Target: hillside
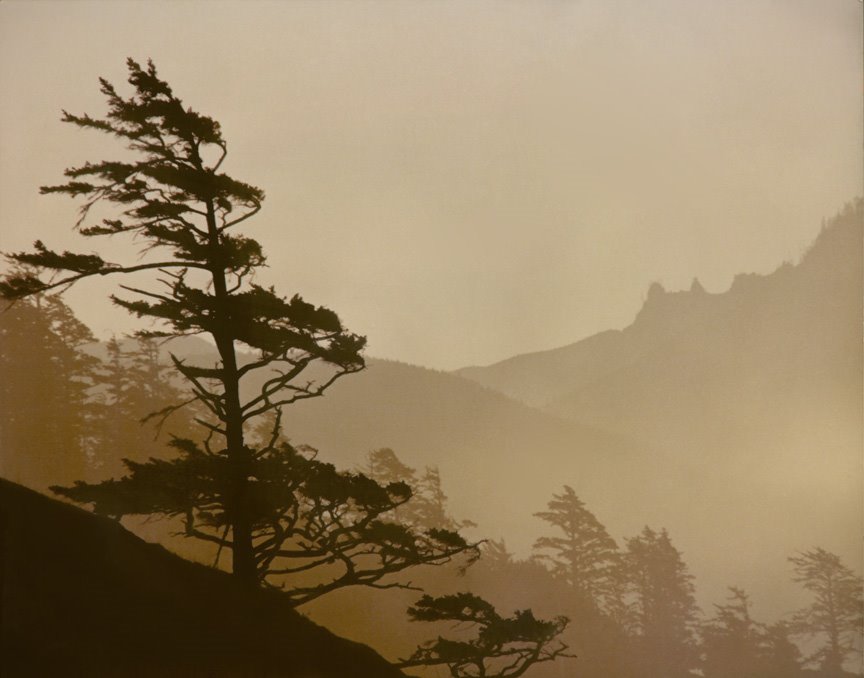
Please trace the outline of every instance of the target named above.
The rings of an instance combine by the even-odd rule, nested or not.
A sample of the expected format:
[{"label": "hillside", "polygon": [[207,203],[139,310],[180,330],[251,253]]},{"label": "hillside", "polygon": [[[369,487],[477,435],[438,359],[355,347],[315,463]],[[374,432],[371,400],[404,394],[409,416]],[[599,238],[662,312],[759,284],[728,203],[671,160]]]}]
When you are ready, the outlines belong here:
[{"label": "hillside", "polygon": [[[726,585],[738,585],[753,591],[758,614],[779,616],[801,603],[789,577],[787,556],[815,545],[834,551],[859,570],[862,565],[858,539],[863,531],[861,492],[861,206],[860,202],[830,223],[800,263],[783,265],[770,275],[740,275],[726,293],[710,294],[697,284],[687,291],[670,293],[655,285],[634,323],[622,331],[608,331],[561,349],[521,356],[484,368],[471,368],[452,374],[371,358],[365,371],[338,381],[323,398],[300,402],[286,409],[283,428],[292,441],[318,447],[321,458],[348,468],[360,466],[368,450],[390,446],[410,466],[438,465],[453,515],[477,521],[476,537],[504,538],[522,556],[546,527],[534,516],[563,484],[570,484],[620,543],[646,525],[666,527],[695,575],[703,606],[724,599]],[[210,365],[215,359],[207,342],[195,339],[170,343],[168,348],[191,361]]]},{"label": "hillside", "polygon": [[403,676],[369,648],[339,638],[286,606],[277,592],[242,592],[226,574],[181,560],[160,547],[141,541],[116,523],[47,498],[24,488],[0,479],[0,675],[11,678],[19,676],[142,677],[161,676],[224,678],[251,677],[342,678],[349,675],[382,678]]},{"label": "hillside", "polygon": [[286,434],[297,442],[309,443],[320,450],[321,457],[347,467],[359,466],[369,450],[390,446],[410,466],[438,465],[454,515],[479,523],[478,535],[506,538],[516,548],[526,550],[536,537],[540,522],[531,513],[542,508],[563,481],[586,485],[586,498],[602,507],[611,506],[604,479],[646,454],[644,449],[621,437],[541,412],[457,376],[397,362],[370,360],[367,370],[339,381],[324,398],[302,402],[286,409],[284,420]]},{"label": "hillside", "polygon": [[[620,398],[622,392],[633,393],[632,400],[649,401],[640,391],[664,373],[663,383],[682,385],[699,381],[703,390],[714,389],[715,384],[748,378],[775,387],[790,379],[805,391],[812,386],[811,378],[841,390],[844,397],[859,384],[855,370],[860,358],[862,204],[860,200],[827,225],[815,243],[797,265],[783,264],[772,275],[738,274],[728,292],[710,295],[696,280],[689,291],[667,292],[657,283],[651,286],[642,310],[628,328],[603,332],[562,348],[517,356],[485,367],[466,367],[455,373],[524,402],[579,420],[600,417],[604,424],[633,409]],[[692,397],[692,389],[675,389],[682,403]],[[609,409],[612,399],[619,407],[613,412]],[[662,390],[654,385],[652,395]]]},{"label": "hillside", "polygon": [[[776,586],[766,574],[768,558],[781,566],[784,553],[816,543],[838,551],[861,568],[859,541],[862,531],[861,464],[862,201],[858,201],[826,225],[818,239],[797,264],[785,264],[769,275],[738,275],[728,292],[709,294],[696,281],[689,291],[669,293],[655,283],[634,323],[623,330],[606,332],[556,350],[520,356],[487,367],[462,369],[458,374],[561,417],[644,442],[660,454],[654,469],[643,466],[645,481],[660,483],[651,508],[686,548],[698,575],[728,560],[728,579]],[[716,553],[720,542],[726,553]]]}]

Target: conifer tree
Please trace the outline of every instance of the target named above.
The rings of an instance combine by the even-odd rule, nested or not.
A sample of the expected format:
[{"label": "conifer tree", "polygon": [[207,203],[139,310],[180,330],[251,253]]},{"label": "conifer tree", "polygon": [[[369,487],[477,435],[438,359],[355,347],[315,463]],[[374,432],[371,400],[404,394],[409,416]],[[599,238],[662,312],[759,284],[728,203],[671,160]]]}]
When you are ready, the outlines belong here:
[{"label": "conifer tree", "polygon": [[[37,240],[32,251],[6,255],[15,263],[36,268],[36,272],[17,270],[0,282],[0,293],[13,301],[64,289],[85,279],[158,273],[156,281],[119,285],[125,296],[111,295],[112,302],[154,324],[137,334],[144,338],[171,338],[195,334],[210,335],[219,357],[215,364],[192,364],[171,354],[172,365],[187,382],[189,394],[184,401],[162,407],[162,419],[196,401],[206,415],[195,417],[204,432],[196,438],[176,436],[171,441],[175,459],[124,460],[128,475],[99,483],[76,482],[73,487],[53,487],[54,491],[108,515],[159,514],[183,519],[186,535],[217,545],[217,561],[223,549],[231,549],[233,575],[248,587],[272,577],[293,576],[288,595],[297,605],[346,585],[401,586],[381,579],[413,565],[444,562],[467,551],[469,562],[478,548],[454,532],[440,529],[414,530],[382,518],[410,499],[410,487],[397,483],[380,484],[362,475],[340,473],[285,442],[281,428],[281,409],[300,400],[319,397],[340,377],[363,369],[365,339],[346,330],[334,311],[307,303],[297,295],[287,299],[255,282],[255,274],[266,262],[260,243],[236,230],[260,211],[265,194],[259,189],[222,172],[229,151],[218,122],[183,105],[150,62],[145,69],[131,59],[127,62],[133,95],[124,99],[108,81],[100,80],[110,108],[104,119],[64,113],[63,120],[79,127],[106,133],[125,141],[135,159],[89,163],[66,170],[67,182],[41,190],[85,199],[76,228],[83,237],[130,236],[143,243],[149,258],[126,264],[108,262],[99,255],[54,252]],[[118,210],[98,223],[85,223],[96,204]],[[270,435],[260,435],[262,420],[271,422]],[[253,357],[238,360],[238,350],[254,351]],[[149,369],[151,378],[158,372],[150,355]]]},{"label": "conifer tree", "polygon": [[[66,170],[67,182],[42,188],[42,192],[84,199],[76,229],[83,237],[128,236],[138,241],[129,255],[137,255],[142,243],[149,257],[128,263],[109,262],[96,253],[54,252],[37,239],[33,251],[8,254],[13,262],[38,268],[38,273],[15,271],[0,283],[0,294],[12,300],[67,287],[82,280],[159,272],[158,284],[146,276],[142,283],[120,284],[124,296],[112,295],[112,301],[135,315],[155,320],[157,327],[142,332],[142,336],[167,337],[201,333],[211,335],[220,357],[216,365],[192,365],[174,357],[173,364],[188,382],[191,394],[210,414],[200,422],[211,432],[211,455],[225,461],[224,478],[218,492],[230,525],[234,575],[251,586],[257,581],[251,519],[256,480],[251,471],[261,452],[248,447],[245,432],[256,418],[298,400],[320,396],[338,377],[363,369],[364,338],[346,331],[335,312],[309,304],[298,296],[287,299],[253,281],[253,276],[266,262],[260,243],[236,230],[260,211],[265,196],[261,189],[233,178],[222,170],[229,151],[218,122],[185,106],[150,63],[144,68],[131,59],[127,62],[133,95],[125,98],[104,78],[100,87],[108,102],[108,113],[103,119],[63,112],[64,121],[81,128],[105,133],[125,142],[132,155],[125,159],[90,162]],[[258,393],[241,399],[241,381],[257,370],[267,374]],[[317,380],[300,379],[305,369],[315,361],[329,366],[325,376]],[[93,207],[99,204],[117,211],[97,223],[88,222]],[[237,349],[244,346],[258,353],[252,363],[238,364]]]},{"label": "conifer tree", "polygon": [[468,634],[455,638],[438,638],[422,645],[408,658],[399,663],[400,668],[446,665],[452,678],[517,678],[523,675],[532,665],[574,655],[567,654],[568,646],[558,639],[570,621],[565,616],[549,620],[537,619],[530,610],[516,611],[512,617],[502,617],[490,603],[478,596],[466,592],[436,597],[425,595],[408,611],[412,621],[451,622],[469,630]]},{"label": "conifer tree", "polygon": [[97,359],[84,351],[83,347],[95,340],[89,330],[58,297],[38,294],[10,305],[0,315],[0,407],[3,413],[3,423],[0,427],[0,470],[4,476],[40,488],[52,482],[68,482],[76,478],[89,477],[91,466],[92,425],[95,414],[91,394],[96,378]]},{"label": "conifer tree", "polygon": [[763,659],[763,672],[760,678],[792,678],[805,675],[802,670],[802,661],[800,649],[790,638],[791,632],[789,625],[782,620],[767,627],[764,633],[761,652]]},{"label": "conifer tree", "polygon": [[[163,457],[167,451],[168,433],[178,438],[194,438],[196,434],[195,416],[200,416],[204,413],[193,403],[173,414],[169,422],[160,421],[159,412],[184,399],[170,367],[161,361],[155,340],[146,338],[121,342],[115,336],[105,344],[106,355],[97,376],[98,393],[95,405],[97,409],[93,424],[92,453],[104,476],[111,476],[123,471],[122,458],[144,463],[149,457]],[[165,431],[160,423],[168,424]]]},{"label": "conifer tree", "polygon": [[634,639],[633,659],[637,666],[645,667],[651,675],[662,675],[666,678],[676,678],[689,675],[698,665],[695,638],[696,617],[698,609],[695,602],[693,580],[680,553],[673,545],[665,529],[658,532],[646,526],[638,536],[626,540],[622,571],[626,581],[629,606],[628,628]]},{"label": "conifer tree", "polygon": [[554,495],[548,506],[549,510],[533,514],[554,526],[560,532],[555,536],[546,536],[536,539],[534,549],[539,559],[549,564],[553,573],[564,581],[580,595],[591,601],[601,609],[613,606],[617,592],[616,581],[619,558],[617,546],[604,527],[569,486],[564,486],[562,493]]},{"label": "conifer tree", "polygon": [[818,664],[824,675],[832,677],[843,675],[843,665],[846,659],[856,648],[856,644],[861,642],[864,614],[864,597],[862,593],[862,580],[834,554],[818,547],[789,558],[793,566],[793,581],[799,583],[815,597],[811,605],[798,611],[793,617],[792,628],[797,633],[818,639],[823,644],[807,661]]},{"label": "conifer tree", "polygon": [[477,527],[473,521],[455,519],[448,511],[448,498],[443,489],[440,473],[437,466],[426,466],[422,476],[417,480],[415,488],[415,496],[412,500],[412,508],[416,524],[430,528],[436,528],[456,531],[470,527]]},{"label": "conifer tree", "polygon": [[702,629],[703,671],[705,678],[761,678],[764,672],[762,652],[763,628],[751,618],[749,596],[740,588],[730,587],[729,603],[715,606],[714,616]]},{"label": "conifer tree", "polygon": [[702,628],[702,673],[707,678],[792,678],[803,675],[799,648],[789,639],[790,631],[788,624],[782,621],[769,626],[755,621],[751,615],[750,597],[741,589],[730,586],[729,602],[715,606],[715,614]]},{"label": "conifer tree", "polygon": [[395,482],[403,482],[412,487],[416,484],[416,470],[403,463],[391,448],[381,448],[370,451],[367,455],[366,462],[361,471],[370,478],[384,484]]},{"label": "conifer tree", "polygon": [[411,488],[412,494],[410,501],[394,510],[393,517],[401,522],[423,529],[441,529],[455,532],[468,527],[477,527],[471,520],[457,520],[450,515],[447,508],[448,499],[443,490],[440,474],[437,467],[427,466],[419,478],[415,469],[403,463],[391,448],[381,448],[369,452],[365,463],[361,468],[367,476],[383,484],[404,482]]}]

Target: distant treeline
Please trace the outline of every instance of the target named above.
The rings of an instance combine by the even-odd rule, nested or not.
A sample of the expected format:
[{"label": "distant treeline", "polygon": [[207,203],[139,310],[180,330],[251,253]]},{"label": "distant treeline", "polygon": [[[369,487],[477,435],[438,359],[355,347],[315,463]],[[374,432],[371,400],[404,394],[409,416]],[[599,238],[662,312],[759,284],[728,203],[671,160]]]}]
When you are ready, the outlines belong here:
[{"label": "distant treeline", "polygon": [[[561,637],[576,657],[533,667],[529,674],[538,678],[570,676],[648,678],[685,676],[775,678],[801,676],[846,676],[843,666],[847,661],[855,668],[860,647],[862,602],[861,580],[834,555],[817,547],[792,556],[778,576],[791,578],[812,594],[812,604],[783,619],[768,622],[753,618],[749,593],[730,586],[728,598],[703,611],[696,604],[694,583],[687,566],[666,530],[647,527],[620,546],[568,485],[537,515],[548,527],[535,542],[531,557],[521,559],[509,552],[504,541],[486,541],[481,559],[461,576],[453,571],[426,570],[419,580],[427,590],[467,588],[508,608],[532,607],[539,615],[564,614],[572,621]],[[339,625],[343,633],[360,620],[370,604],[381,610],[381,598],[374,603],[363,593],[352,599],[342,598],[316,611],[326,623]],[[395,634],[389,629],[368,630],[361,639],[393,654],[415,642],[426,630],[407,627]],[[391,459],[385,473],[397,472],[409,479],[417,478],[416,471],[402,464],[389,449],[370,453],[369,469],[379,468],[382,455]],[[402,601],[396,598],[387,615],[397,615]],[[438,480],[436,495],[443,498]]]}]

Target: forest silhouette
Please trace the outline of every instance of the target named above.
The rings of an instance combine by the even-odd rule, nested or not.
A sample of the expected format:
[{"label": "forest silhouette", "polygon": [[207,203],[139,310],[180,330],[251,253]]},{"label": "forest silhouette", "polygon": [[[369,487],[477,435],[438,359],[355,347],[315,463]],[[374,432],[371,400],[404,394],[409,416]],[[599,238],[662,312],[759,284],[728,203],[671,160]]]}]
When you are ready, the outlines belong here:
[{"label": "forest silhouette", "polygon": [[[559,486],[543,506],[512,497],[507,508],[488,496],[486,511],[520,510],[537,525],[531,555],[510,553],[503,541],[489,540],[480,516],[454,517],[445,489],[451,478],[434,462],[419,471],[391,448],[354,439],[355,465],[337,465],[326,445],[307,445],[295,420],[307,401],[324,401],[366,369],[365,338],[346,329],[335,312],[255,283],[254,275],[267,261],[261,244],[241,232],[263,206],[264,191],[223,173],[228,149],[218,122],[185,106],[152,65],[128,61],[131,97],[100,81],[109,109],[105,118],[63,113],[65,123],[118,138],[135,159],[93,161],[65,170],[66,183],[44,187],[42,193],[69,195],[82,205],[76,229],[83,238],[134,237],[129,264],[116,264],[93,253],[55,252],[38,239],[32,251],[6,254],[12,266],[0,286],[8,305],[0,320],[2,344],[2,476],[92,508],[92,517],[5,482],[0,485],[2,608],[0,612],[0,656],[10,676],[62,670],[79,675],[194,675],[222,662],[219,675],[362,675],[435,674],[439,666],[456,678],[537,676],[712,677],[844,676],[861,669],[862,580],[837,554],[807,545],[774,566],[801,587],[809,602],[790,616],[763,623],[751,617],[750,592],[737,587],[710,612],[698,609],[695,578],[664,525],[644,526],[619,544],[571,485]],[[63,301],[61,291],[90,279],[114,283],[113,302],[151,323],[134,338],[99,344]],[[607,448],[639,453],[627,436],[651,437],[631,421],[617,435],[590,428],[602,415],[575,416],[576,424],[528,411],[501,395],[492,401],[552,433],[579,431]],[[587,395],[564,388],[546,399],[552,412],[584,402],[629,402],[608,381]],[[130,535],[118,522],[212,568],[190,566]],[[823,242],[862,220],[859,199],[823,233]],[[390,662],[306,623],[295,608],[340,634],[367,642]],[[356,424],[331,413],[324,421],[305,417],[330,437]],[[663,323],[649,318],[667,297],[655,289],[639,322]],[[209,337],[194,361],[181,351],[195,334]],[[426,411],[431,426],[446,429],[450,420],[440,412]],[[490,460],[479,456],[470,463],[494,476]],[[482,382],[495,367],[464,374]],[[816,247],[800,266],[806,271],[821,250]],[[65,620],[43,628],[41,618]],[[134,259],[143,241],[148,257]],[[83,629],[72,630],[78,609]],[[705,294],[695,285],[688,300]]]}]

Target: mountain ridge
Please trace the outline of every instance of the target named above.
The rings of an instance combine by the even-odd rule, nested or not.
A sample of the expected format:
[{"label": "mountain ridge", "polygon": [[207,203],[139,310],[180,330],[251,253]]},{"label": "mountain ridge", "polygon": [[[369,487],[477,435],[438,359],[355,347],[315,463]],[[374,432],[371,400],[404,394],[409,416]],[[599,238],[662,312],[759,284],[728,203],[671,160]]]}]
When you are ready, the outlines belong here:
[{"label": "mountain ridge", "polygon": [[[657,487],[643,495],[657,519],[692,555],[694,573],[717,571],[722,560],[728,578],[771,593],[779,602],[786,594],[764,573],[792,552],[820,543],[862,569],[859,539],[864,529],[860,456],[862,447],[862,255],[864,203],[858,198],[825,225],[818,238],[796,264],[784,263],[769,275],[739,274],[725,293],[709,294],[697,282],[687,291],[668,292],[653,284],[643,307],[628,328],[599,334],[559,349],[516,356],[484,368],[466,368],[456,373],[516,398],[529,394],[528,402],[540,410],[637,441],[656,455],[655,469],[640,458],[632,469]],[[727,553],[716,554],[716,539],[721,532]],[[747,554],[744,562],[735,562],[730,550]]]}]

